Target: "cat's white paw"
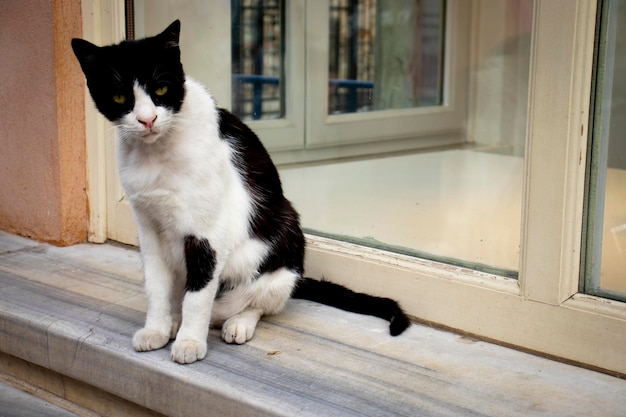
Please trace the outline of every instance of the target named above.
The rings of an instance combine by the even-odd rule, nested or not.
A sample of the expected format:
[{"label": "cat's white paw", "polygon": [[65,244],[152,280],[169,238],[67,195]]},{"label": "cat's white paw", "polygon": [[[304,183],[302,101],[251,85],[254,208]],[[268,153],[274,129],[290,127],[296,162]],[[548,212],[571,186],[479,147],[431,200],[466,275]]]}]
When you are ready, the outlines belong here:
[{"label": "cat's white paw", "polygon": [[258,319],[257,319],[243,315],[237,315],[227,320],[222,327],[222,338],[225,342],[230,344],[234,343],[239,344],[244,344],[253,337]]},{"label": "cat's white paw", "polygon": [[160,332],[150,329],[142,328],[135,333],[133,337],[132,344],[134,349],[139,352],[149,351],[159,349],[166,345],[170,339],[169,335],[164,334]]},{"label": "cat's white paw", "polygon": [[171,358],[176,362],[183,364],[188,364],[205,358],[207,353],[207,341],[185,340],[176,340],[172,346],[171,353]]}]

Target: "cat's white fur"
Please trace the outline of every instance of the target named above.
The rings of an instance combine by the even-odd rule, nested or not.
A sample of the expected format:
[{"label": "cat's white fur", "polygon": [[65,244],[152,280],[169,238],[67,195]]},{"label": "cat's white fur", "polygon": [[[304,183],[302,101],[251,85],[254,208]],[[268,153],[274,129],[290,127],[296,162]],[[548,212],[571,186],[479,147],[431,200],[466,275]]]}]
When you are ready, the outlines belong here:
[{"label": "cat's white fur", "polygon": [[[135,104],[133,110],[117,123],[119,140],[118,160],[120,179],[132,207],[138,230],[148,303],[145,326],[134,334],[133,345],[138,352],[162,348],[172,336],[176,338],[170,354],[177,363],[189,363],[206,357],[209,324],[222,325],[222,338],[229,343],[244,343],[251,338],[258,321],[263,314],[275,314],[283,308],[299,275],[284,268],[253,279],[268,250],[267,244],[250,236],[248,223],[254,204],[236,167],[231,163],[232,149],[227,142],[219,137],[218,114],[214,100],[201,84],[187,77],[185,84],[185,98],[179,113],[173,113],[164,107],[156,106],[141,86],[134,85]],[[216,255],[215,274],[209,284],[199,291],[185,291],[186,275],[184,239],[189,235],[208,240]],[[233,283],[234,290],[214,301],[220,281]]]}]

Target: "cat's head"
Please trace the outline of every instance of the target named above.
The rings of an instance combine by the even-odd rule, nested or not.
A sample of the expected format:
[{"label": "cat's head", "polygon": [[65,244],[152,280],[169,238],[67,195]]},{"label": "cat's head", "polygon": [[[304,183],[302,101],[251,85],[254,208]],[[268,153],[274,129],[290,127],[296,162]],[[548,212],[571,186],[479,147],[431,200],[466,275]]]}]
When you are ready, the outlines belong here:
[{"label": "cat's head", "polygon": [[72,47],[85,75],[90,93],[99,111],[108,119],[116,125],[122,138],[152,143],[170,128],[174,115],[180,111],[185,93],[184,84],[185,78],[180,58],[179,40],[180,23],[177,19],[161,33],[153,37],[131,41],[124,41],[115,45],[100,47],[81,39],[72,39]]}]

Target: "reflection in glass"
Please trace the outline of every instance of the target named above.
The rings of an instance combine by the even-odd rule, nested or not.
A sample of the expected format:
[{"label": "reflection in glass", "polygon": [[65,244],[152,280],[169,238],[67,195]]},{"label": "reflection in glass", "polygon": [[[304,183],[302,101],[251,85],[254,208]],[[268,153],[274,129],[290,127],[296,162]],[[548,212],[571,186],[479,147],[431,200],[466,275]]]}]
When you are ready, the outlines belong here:
[{"label": "reflection in glass", "polygon": [[[448,68],[451,74],[469,70],[470,112],[464,132],[466,143],[454,148],[357,158],[282,168],[281,173],[286,195],[295,203],[307,232],[391,251],[435,260],[510,277],[517,277],[520,241],[528,85],[533,0],[482,0],[478,5],[470,35],[454,48],[471,48],[473,60],[471,68]],[[421,95],[416,105],[427,102],[431,105],[442,103],[441,91],[446,87],[436,86]],[[375,110],[378,105],[375,97],[368,102],[358,97],[357,111]],[[378,32],[378,42],[385,44],[396,37],[392,32]],[[410,67],[403,67],[404,78],[414,79]],[[376,80],[377,68],[362,77]],[[395,3],[382,1],[374,9],[380,19],[381,4]],[[406,87],[399,88],[401,92],[413,91]],[[375,66],[377,60],[363,60]],[[359,32],[364,39],[371,35]],[[331,28],[335,18],[331,12]],[[439,68],[434,73],[441,74],[443,69]]]},{"label": "reflection in glass", "polygon": [[283,65],[282,53],[283,47],[283,2],[279,0],[231,0],[232,38],[232,111],[244,120],[274,119],[283,117],[284,112],[281,88]]},{"label": "reflection in glass", "polygon": [[330,0],[329,53],[329,93],[328,113],[333,114],[439,105],[442,101],[443,24],[444,0]]},{"label": "reflection in glass", "polygon": [[626,80],[623,76],[626,72],[626,0],[609,0],[603,2],[597,63],[595,104],[593,126],[590,164],[588,211],[588,246],[585,270],[585,292],[626,301],[626,137],[624,133],[626,129]]}]

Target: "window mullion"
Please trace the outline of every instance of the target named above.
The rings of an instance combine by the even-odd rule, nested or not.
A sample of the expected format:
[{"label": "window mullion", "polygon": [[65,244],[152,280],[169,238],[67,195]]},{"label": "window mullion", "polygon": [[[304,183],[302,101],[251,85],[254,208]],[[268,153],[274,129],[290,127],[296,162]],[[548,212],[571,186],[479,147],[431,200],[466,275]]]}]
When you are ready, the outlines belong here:
[{"label": "window mullion", "polygon": [[[584,182],[593,56],[596,3],[583,0],[576,1],[575,7],[570,0],[536,1],[530,78],[528,130],[523,224],[521,250],[520,281],[523,295],[529,299],[558,306],[577,292],[580,261],[583,216]],[[557,25],[553,22],[572,22]]]},{"label": "window mullion", "polygon": [[305,84],[306,73],[305,68],[305,0],[290,0],[284,2],[285,11],[284,16],[285,39],[284,56],[284,78],[285,86],[284,90],[285,112],[284,118],[272,120],[260,120],[247,122],[252,129],[256,132],[273,155],[282,151],[297,151],[304,148]]}]

